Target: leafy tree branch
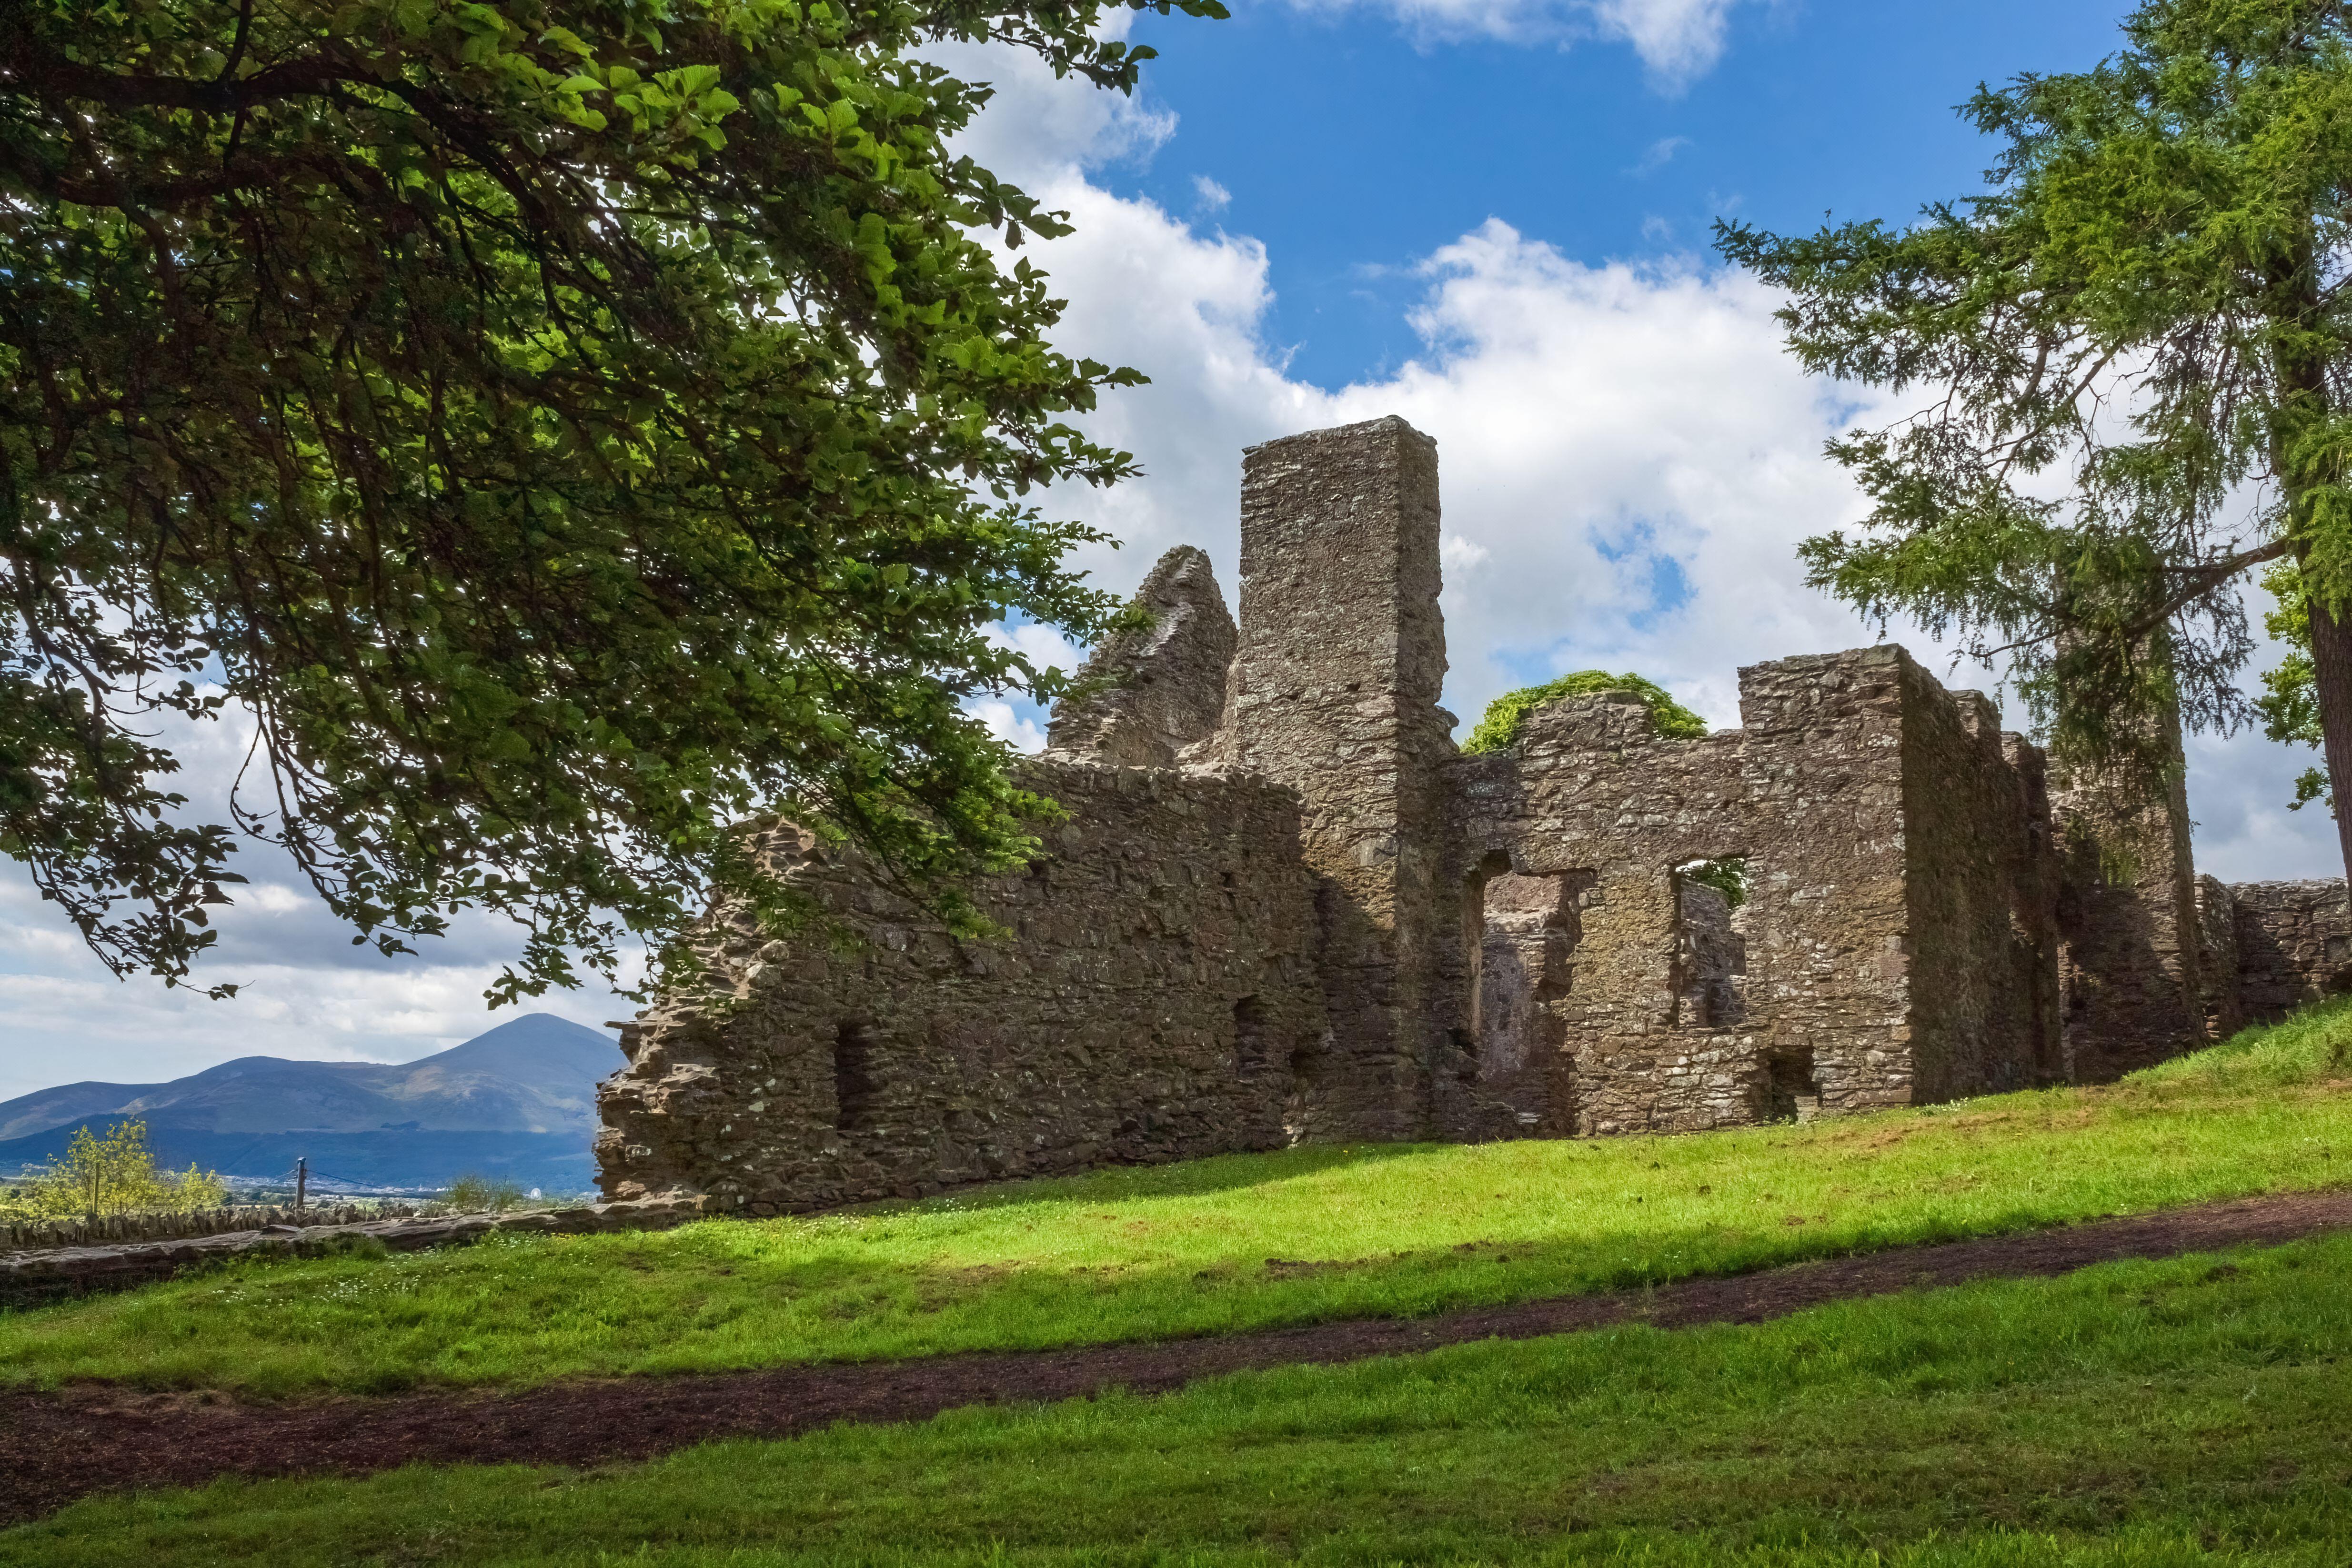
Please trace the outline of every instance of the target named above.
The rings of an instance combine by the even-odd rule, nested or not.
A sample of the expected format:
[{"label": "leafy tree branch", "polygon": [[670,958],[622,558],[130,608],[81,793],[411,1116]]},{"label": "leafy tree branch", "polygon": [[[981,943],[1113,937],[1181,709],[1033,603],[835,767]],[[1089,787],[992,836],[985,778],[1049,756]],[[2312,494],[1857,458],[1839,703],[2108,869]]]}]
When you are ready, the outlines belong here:
[{"label": "leafy tree branch", "polygon": [[[1060,306],[1034,266],[991,247],[1066,232],[1061,218],[949,146],[991,94],[918,56],[933,39],[997,39],[1111,90],[1129,90],[1149,51],[1100,37],[1103,5],[833,3],[794,0],[33,0],[0,8],[0,841],[113,968],[183,980],[207,944],[239,831],[280,843],[360,941],[397,952],[472,907],[519,921],[525,947],[495,999],[574,982],[572,953],[609,975],[625,940],[669,944],[713,889],[783,918],[784,892],[730,836],[777,810],[851,837],[953,911],[953,879],[1021,855],[1034,802],[1005,783],[1003,749],[961,710],[974,693],[1052,693],[1055,681],[985,634],[1011,612],[1089,636],[1115,608],[1065,565],[1091,528],[1045,517],[1024,498],[1049,481],[1117,482],[1134,467],[1066,422],[1137,375],[1052,349]],[[257,725],[247,781],[229,802],[184,799],[163,724],[236,712]],[[1164,0],[1157,8],[1222,16],[1215,0]]]}]

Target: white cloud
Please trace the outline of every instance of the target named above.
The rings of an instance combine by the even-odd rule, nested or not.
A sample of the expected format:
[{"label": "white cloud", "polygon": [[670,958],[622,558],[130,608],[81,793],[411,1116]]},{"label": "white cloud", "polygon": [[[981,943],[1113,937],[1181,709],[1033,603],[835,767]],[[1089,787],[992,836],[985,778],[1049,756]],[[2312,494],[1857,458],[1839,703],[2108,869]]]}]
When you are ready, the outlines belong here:
[{"label": "white cloud", "polygon": [[1087,649],[1073,643],[1050,627],[1034,622],[1014,626],[1001,623],[988,631],[991,642],[1023,654],[1038,671],[1075,669],[1086,658]]},{"label": "white cloud", "polygon": [[1011,703],[999,700],[985,700],[971,704],[971,711],[982,720],[991,732],[1020,752],[1034,753],[1045,745],[1045,731],[1034,716],[1017,711]]},{"label": "white cloud", "polygon": [[1671,83],[1685,82],[1711,68],[1723,51],[1727,19],[1735,0],[1596,0],[1592,7],[1603,36],[1629,42],[1654,75]]},{"label": "white cloud", "polygon": [[1626,173],[1640,178],[1656,172],[1670,163],[1681,149],[1691,144],[1688,137],[1674,136],[1655,141]]},{"label": "white cloud", "polygon": [[1230,191],[1223,184],[1206,175],[1195,175],[1192,182],[1198,199],[1198,210],[1213,213],[1223,210],[1230,205],[1232,198]]},{"label": "white cloud", "polygon": [[1433,41],[1481,36],[1515,43],[1569,45],[1590,37],[1631,46],[1660,89],[1675,92],[1712,68],[1724,52],[1729,14],[1739,0],[1293,0],[1304,8],[1331,12],[1370,3],[1388,10],[1412,32]]},{"label": "white cloud", "polygon": [[[546,996],[493,1015],[486,1010],[481,993],[494,976],[496,964],[346,959],[341,965],[210,960],[205,979],[234,979],[244,987],[236,998],[217,1003],[144,976],[117,982],[45,910],[21,910],[19,886],[0,883],[0,1100],[67,1080],[161,1081],[241,1056],[266,1055],[320,1060],[406,1060],[447,1047],[524,1012],[548,1011],[593,1026],[628,1014],[628,1005],[594,991]],[[305,911],[305,929],[330,942],[341,936],[326,911],[314,906]]]}]

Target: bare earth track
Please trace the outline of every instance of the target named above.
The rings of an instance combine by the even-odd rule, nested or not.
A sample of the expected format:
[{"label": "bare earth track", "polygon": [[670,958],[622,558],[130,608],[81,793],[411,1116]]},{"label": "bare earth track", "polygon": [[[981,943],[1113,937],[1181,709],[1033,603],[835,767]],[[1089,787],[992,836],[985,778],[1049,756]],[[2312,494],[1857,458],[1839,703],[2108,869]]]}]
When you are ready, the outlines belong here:
[{"label": "bare earth track", "polygon": [[1631,1321],[1670,1327],[1762,1321],[1827,1302],[1985,1279],[2049,1277],[2105,1261],[2167,1257],[2247,1244],[2273,1245],[2352,1226],[2352,1191],[2337,1190],[2250,1199],[1956,1243],[1898,1248],[1741,1276],[1686,1279],[1651,1289],[1552,1299],[1410,1320],[1350,1321],[1230,1336],[1035,1352],[961,1354],[904,1362],[793,1366],[745,1373],[568,1381],[517,1394],[446,1392],[267,1404],[192,1394],[142,1394],[109,1384],[56,1392],[0,1391],[0,1525],[34,1519],[92,1491],[202,1484],[220,1475],[363,1474],[413,1463],[529,1463],[572,1466],[648,1458],[716,1438],[789,1436],[836,1423],[918,1420],[961,1405],[1061,1400],[1120,1388],[1160,1393],[1215,1373],[1304,1363],[1334,1363],[1493,1338],[1520,1340]]}]

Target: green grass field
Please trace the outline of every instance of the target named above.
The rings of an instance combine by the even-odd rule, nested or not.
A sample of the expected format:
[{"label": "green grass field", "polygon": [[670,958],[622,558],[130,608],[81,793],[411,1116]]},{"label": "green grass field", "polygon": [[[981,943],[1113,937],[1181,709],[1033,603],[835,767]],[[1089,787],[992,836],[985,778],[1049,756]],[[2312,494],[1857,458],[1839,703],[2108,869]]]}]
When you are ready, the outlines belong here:
[{"label": "green grass field", "polygon": [[2252,1194],[2352,1183],[2352,1004],[2347,1002],[2102,1089],[2050,1090],[1820,1123],[1699,1135],[1434,1147],[1317,1148],[992,1188],[961,1196],[809,1219],[712,1222],[657,1235],[503,1241],[433,1254],[248,1265],[127,1294],[0,1317],[0,1378],[42,1386],[80,1378],[276,1394],[447,1384],[524,1384],[572,1374],[682,1371],[1203,1334],[1352,1316],[1402,1315],[1596,1289]]},{"label": "green grass field", "polygon": [[2057,1280],[1995,1283],[1839,1304],[1757,1327],[1670,1331],[1629,1328],[1361,1363],[1227,1376],[1169,1396],[954,1412],[922,1425],[835,1429],[787,1442],[714,1444],[650,1464],[583,1472],[499,1468],[403,1470],[370,1479],[222,1483],[201,1491],[91,1500],[0,1537],[0,1563],[59,1568],[216,1564],[998,1564],[1547,1563],[2160,1568],[2217,1563],[2342,1566],[2352,1541],[2352,1237],[2230,1255],[2101,1267]]}]

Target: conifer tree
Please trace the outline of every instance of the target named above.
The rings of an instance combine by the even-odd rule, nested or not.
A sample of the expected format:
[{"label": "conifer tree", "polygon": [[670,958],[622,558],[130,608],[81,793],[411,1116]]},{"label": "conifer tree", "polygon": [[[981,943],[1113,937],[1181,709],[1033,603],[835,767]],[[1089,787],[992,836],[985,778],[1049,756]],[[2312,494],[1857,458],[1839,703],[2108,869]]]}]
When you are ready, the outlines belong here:
[{"label": "conifer tree", "polygon": [[[2125,21],[2125,47],[2094,69],[1981,89],[1962,112],[2001,147],[1983,194],[1930,207],[1911,228],[1853,222],[1797,238],[1719,224],[1718,248],[1790,294],[1780,319],[1809,369],[1916,396],[1917,409],[1889,427],[1852,431],[1829,449],[1857,476],[1874,508],[1857,533],[1817,536],[1802,547],[1814,581],[1877,618],[1908,614],[1984,658],[2002,658],[2064,762],[2143,779],[2166,768],[2168,710],[2197,727],[2233,727],[2249,710],[2237,678],[2255,646],[2242,600],[2247,574],[2274,562],[2293,564],[2308,620],[2312,708],[2336,801],[2352,777],[2352,295],[2347,295],[2347,203],[2352,196],[2352,24],[2342,0],[2146,0]],[[2346,862],[2352,869],[2352,817],[2337,814]]]}]

